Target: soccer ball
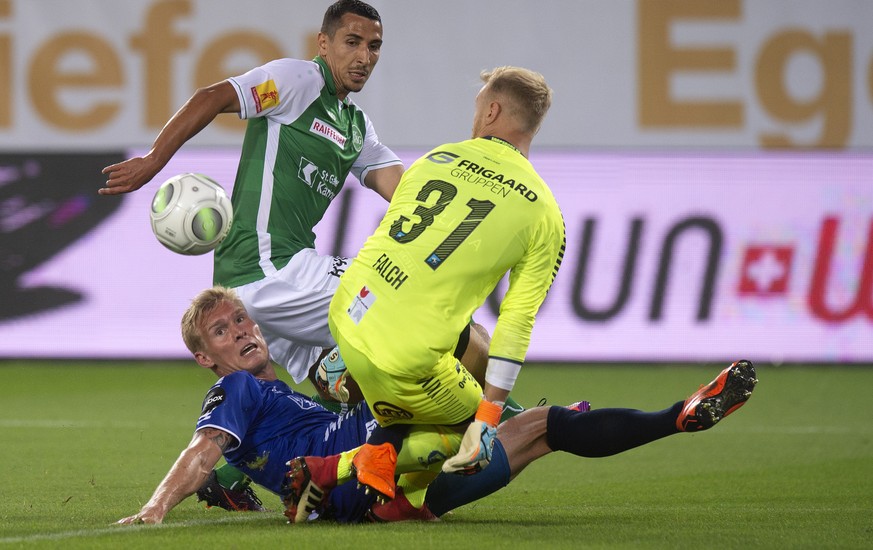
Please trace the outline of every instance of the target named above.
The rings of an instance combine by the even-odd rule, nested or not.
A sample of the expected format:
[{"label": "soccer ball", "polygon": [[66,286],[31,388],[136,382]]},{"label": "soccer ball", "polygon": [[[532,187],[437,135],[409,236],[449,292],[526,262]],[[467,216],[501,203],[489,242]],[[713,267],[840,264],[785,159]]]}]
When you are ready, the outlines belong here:
[{"label": "soccer ball", "polygon": [[229,198],[223,188],[215,181],[201,174],[185,173],[173,177],[164,182],[157,191],[152,202],[150,216],[152,229],[159,242],[174,252],[186,255],[202,255],[214,249],[228,235],[233,219],[232,205]]}]

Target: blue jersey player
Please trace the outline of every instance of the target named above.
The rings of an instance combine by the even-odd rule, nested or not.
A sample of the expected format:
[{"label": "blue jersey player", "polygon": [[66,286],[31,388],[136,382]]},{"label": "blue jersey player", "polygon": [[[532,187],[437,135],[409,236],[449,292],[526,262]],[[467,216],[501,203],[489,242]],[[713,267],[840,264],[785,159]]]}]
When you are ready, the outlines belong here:
[{"label": "blue jersey player", "polygon": [[[301,454],[329,455],[358,446],[365,441],[375,422],[365,406],[354,407],[348,414],[338,415],[328,411],[277,378],[267,347],[259,328],[248,315],[242,303],[232,290],[216,287],[199,294],[184,316],[182,323],[183,338],[200,366],[213,370],[219,379],[206,395],[193,439],[139,513],[118,523],[160,523],[167,512],[202,486],[221,457],[273,492],[282,495],[287,461]],[[366,509],[367,499],[345,496],[350,502],[357,502]],[[334,500],[355,492],[351,487],[345,491],[336,492]]]},{"label": "blue jersey player", "polygon": [[[282,497],[290,509],[294,497],[285,463],[299,456],[321,456],[327,462],[362,445],[376,423],[364,403],[343,415],[333,414],[278,380],[258,325],[253,322],[233,290],[215,286],[197,295],[182,320],[183,339],[199,365],[214,371],[219,378],[204,400],[194,436],[139,513],[119,520],[120,524],[161,523],[168,512],[203,485],[222,456],[261,485]],[[754,366],[747,361],[738,361],[721,372],[714,380],[687,399],[661,411],[649,413],[630,409],[601,409],[585,413],[586,407],[534,407],[500,425],[491,465],[472,477],[441,473],[418,499],[409,499],[400,489],[395,499],[382,504],[350,482],[334,488],[313,513],[339,521],[431,519],[501,488],[535,459],[560,449],[584,457],[606,457],[676,433],[707,429],[745,403],[756,383]]]},{"label": "blue jersey player", "polygon": [[247,372],[234,372],[223,377],[211,388],[204,401],[203,409],[197,423],[197,430],[217,429],[231,435],[231,443],[222,451],[226,460],[251,477],[264,481],[263,485],[275,493],[282,493],[281,482],[287,470],[287,458],[308,454],[326,456],[351,449],[366,440],[376,423],[360,404],[342,416],[328,411],[307,397],[293,390],[284,381],[259,379]]}]

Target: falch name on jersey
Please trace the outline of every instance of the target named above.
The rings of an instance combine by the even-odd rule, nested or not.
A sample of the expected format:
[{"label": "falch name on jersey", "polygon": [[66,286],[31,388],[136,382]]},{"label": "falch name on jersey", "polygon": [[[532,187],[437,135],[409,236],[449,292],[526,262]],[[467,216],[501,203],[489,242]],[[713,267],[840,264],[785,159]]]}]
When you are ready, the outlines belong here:
[{"label": "falch name on jersey", "polygon": [[314,118],[309,130],[310,132],[321,136],[331,141],[341,148],[344,148],[347,138],[344,136],[336,129],[327,123],[317,118]]}]

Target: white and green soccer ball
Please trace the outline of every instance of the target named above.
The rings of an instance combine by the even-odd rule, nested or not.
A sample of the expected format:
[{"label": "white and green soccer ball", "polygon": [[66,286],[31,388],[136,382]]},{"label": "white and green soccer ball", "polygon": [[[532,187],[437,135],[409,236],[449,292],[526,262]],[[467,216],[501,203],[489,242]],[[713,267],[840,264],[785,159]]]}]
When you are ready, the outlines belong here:
[{"label": "white and green soccer ball", "polygon": [[173,177],[164,182],[157,191],[152,202],[150,216],[152,229],[159,242],[174,252],[185,255],[202,255],[214,249],[227,235],[232,225],[233,215],[231,201],[222,186],[205,175],[194,173],[184,173]]}]

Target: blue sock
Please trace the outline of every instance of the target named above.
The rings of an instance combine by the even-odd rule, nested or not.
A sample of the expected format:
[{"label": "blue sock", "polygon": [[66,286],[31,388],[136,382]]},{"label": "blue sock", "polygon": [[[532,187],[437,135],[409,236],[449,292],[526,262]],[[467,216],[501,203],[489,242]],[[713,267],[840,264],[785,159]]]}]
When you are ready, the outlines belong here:
[{"label": "blue sock", "polygon": [[510,480],[510,469],[506,453],[499,439],[495,439],[491,460],[488,466],[480,472],[470,476],[464,475],[440,473],[430,485],[427,490],[425,502],[431,512],[437,516],[441,516],[449,511],[489,495],[506,486]]},{"label": "blue sock", "polygon": [[678,402],[671,407],[658,412],[645,412],[633,409],[606,408],[593,410],[589,412],[579,412],[556,406],[551,407],[548,412],[547,423],[547,444],[552,450],[569,452],[578,456],[594,458],[611,456],[679,432],[676,426],[676,420],[682,409],[685,402]]}]

